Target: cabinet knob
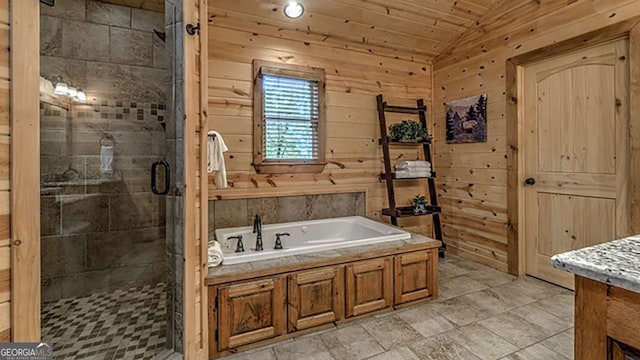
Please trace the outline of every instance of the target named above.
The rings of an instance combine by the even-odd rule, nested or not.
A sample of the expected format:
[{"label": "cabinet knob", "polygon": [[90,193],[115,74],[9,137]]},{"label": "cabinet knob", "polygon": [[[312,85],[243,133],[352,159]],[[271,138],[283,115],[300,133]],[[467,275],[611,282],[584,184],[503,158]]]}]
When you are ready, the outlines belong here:
[{"label": "cabinet knob", "polygon": [[535,184],[536,182],[534,178],[528,178],[524,181],[525,185],[529,185],[530,186]]}]

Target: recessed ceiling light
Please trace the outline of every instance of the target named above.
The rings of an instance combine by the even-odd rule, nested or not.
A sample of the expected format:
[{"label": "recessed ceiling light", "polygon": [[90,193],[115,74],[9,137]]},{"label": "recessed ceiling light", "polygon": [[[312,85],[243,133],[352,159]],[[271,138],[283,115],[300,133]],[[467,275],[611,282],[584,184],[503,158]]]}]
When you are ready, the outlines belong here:
[{"label": "recessed ceiling light", "polygon": [[296,1],[289,1],[284,7],[284,12],[287,17],[292,19],[296,19],[302,16],[304,12],[304,7],[300,2]]}]

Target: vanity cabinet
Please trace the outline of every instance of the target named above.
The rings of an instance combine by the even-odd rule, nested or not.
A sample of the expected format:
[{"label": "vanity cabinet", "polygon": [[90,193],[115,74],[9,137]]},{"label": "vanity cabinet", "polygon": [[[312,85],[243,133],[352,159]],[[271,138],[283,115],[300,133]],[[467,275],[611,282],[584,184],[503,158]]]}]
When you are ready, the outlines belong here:
[{"label": "vanity cabinet", "polygon": [[225,285],[218,288],[218,350],[220,351],[239,346],[275,337],[283,334],[285,329],[285,277],[281,276],[235,284]]},{"label": "vanity cabinet", "polygon": [[343,318],[344,298],[344,274],[343,267],[337,266],[295,273],[288,276],[288,331],[292,332],[334,322]]},{"label": "vanity cabinet", "polygon": [[434,253],[427,251],[421,251],[412,253],[398,255],[394,257],[394,300],[395,305],[403,304],[432,296],[437,296],[436,289],[434,285],[437,281],[437,271],[431,271]]},{"label": "vanity cabinet", "polygon": [[576,276],[575,311],[575,359],[586,360],[640,360],[640,336],[640,293],[632,291],[580,276]]},{"label": "vanity cabinet", "polygon": [[389,257],[385,258],[356,262],[346,266],[346,317],[350,317],[368,313],[392,306],[393,302],[392,267],[392,259]]},{"label": "vanity cabinet", "polygon": [[610,349],[610,356],[611,356],[609,360],[640,360],[640,351],[637,350],[615,341],[612,341]]}]

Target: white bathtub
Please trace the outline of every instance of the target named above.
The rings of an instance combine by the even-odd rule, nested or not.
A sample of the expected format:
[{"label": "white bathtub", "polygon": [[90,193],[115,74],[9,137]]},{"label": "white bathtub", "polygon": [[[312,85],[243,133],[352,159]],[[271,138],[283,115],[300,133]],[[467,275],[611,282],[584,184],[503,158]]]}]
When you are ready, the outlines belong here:
[{"label": "white bathtub", "polygon": [[[277,224],[263,224],[262,231],[264,250],[259,252],[255,251],[256,234],[253,233],[253,227],[244,227],[220,229],[215,230],[216,239],[221,243],[224,256],[223,265],[227,265],[274,258],[297,254],[311,253],[326,250],[357,246],[388,241],[408,239],[411,237],[410,233],[382,223],[358,216],[348,217]],[[282,237],[283,250],[274,250],[276,233],[288,233],[292,235]],[[229,237],[242,235],[245,252],[235,252],[237,242],[235,239],[227,240]]]}]

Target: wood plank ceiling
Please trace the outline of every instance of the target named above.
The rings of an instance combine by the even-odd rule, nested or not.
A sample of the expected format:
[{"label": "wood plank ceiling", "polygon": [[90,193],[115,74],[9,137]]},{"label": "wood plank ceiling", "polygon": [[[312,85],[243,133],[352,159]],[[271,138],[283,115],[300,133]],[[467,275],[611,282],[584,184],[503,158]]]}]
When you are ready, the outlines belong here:
[{"label": "wood plank ceiling", "polygon": [[283,14],[283,7],[287,0],[209,0],[210,19],[216,26],[240,30],[259,27],[262,33],[278,36],[295,31],[310,37],[343,44],[344,47],[368,47],[370,52],[390,56],[395,52],[417,57],[423,61],[429,61],[442,52],[467,29],[477,24],[478,20],[490,11],[499,0],[301,0],[305,8],[305,13],[300,19],[294,20],[287,19]]}]

